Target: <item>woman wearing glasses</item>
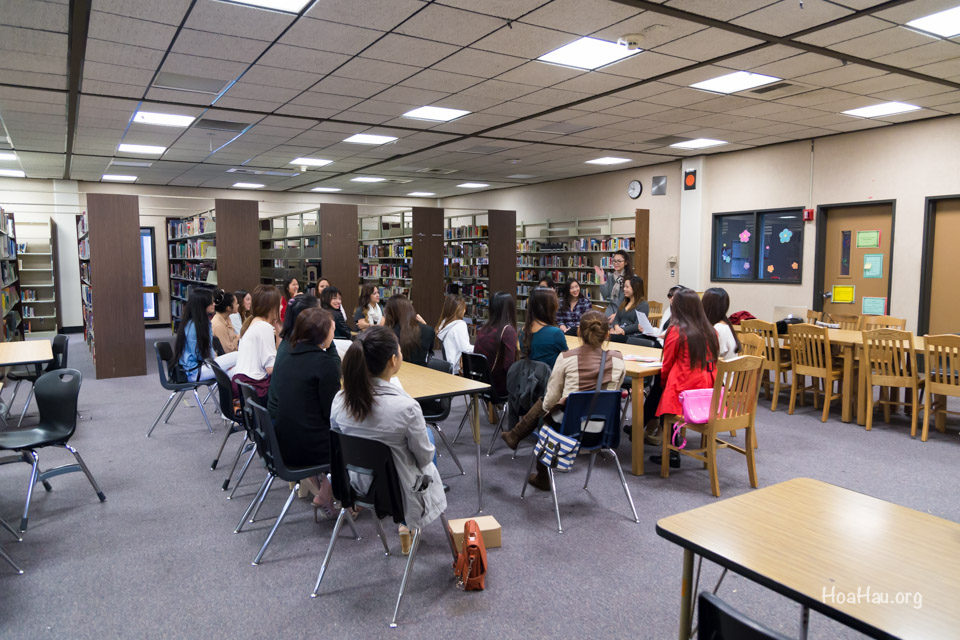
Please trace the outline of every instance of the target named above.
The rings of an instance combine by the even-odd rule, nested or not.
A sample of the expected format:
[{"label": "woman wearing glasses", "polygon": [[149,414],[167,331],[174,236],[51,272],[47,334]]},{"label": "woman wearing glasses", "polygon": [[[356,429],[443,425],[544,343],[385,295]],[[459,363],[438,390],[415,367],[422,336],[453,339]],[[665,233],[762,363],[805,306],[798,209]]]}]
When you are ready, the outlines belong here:
[{"label": "woman wearing glasses", "polygon": [[600,266],[594,266],[597,282],[601,285],[600,289],[602,297],[607,301],[606,316],[612,320],[624,299],[624,282],[634,275],[626,251],[618,250],[612,254],[611,263],[614,270],[608,277]]}]

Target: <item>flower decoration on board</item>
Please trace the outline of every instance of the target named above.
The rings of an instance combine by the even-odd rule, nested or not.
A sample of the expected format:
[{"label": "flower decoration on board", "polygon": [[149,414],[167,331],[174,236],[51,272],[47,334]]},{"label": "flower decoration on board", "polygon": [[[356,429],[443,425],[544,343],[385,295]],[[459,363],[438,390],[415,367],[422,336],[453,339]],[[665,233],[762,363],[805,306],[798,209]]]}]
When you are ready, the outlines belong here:
[{"label": "flower decoration on board", "polygon": [[746,260],[743,264],[743,269],[748,270],[750,269],[750,263],[747,261]]},{"label": "flower decoration on board", "polygon": [[727,249],[724,249],[721,253],[722,260],[726,263],[730,263],[731,261],[731,250]]},{"label": "flower decoration on board", "polygon": [[739,238],[742,243],[746,243],[750,241],[751,233],[746,228],[740,235],[739,233]]},{"label": "flower decoration on board", "polygon": [[793,270],[798,270],[799,266],[800,265],[796,262],[793,262],[791,266]]},{"label": "flower decoration on board", "polygon": [[792,237],[793,233],[790,229],[785,228],[779,233],[780,242],[785,244],[789,242]]},{"label": "flower decoration on board", "polygon": [[773,273],[775,269],[774,265],[768,265],[767,270],[769,273]]}]

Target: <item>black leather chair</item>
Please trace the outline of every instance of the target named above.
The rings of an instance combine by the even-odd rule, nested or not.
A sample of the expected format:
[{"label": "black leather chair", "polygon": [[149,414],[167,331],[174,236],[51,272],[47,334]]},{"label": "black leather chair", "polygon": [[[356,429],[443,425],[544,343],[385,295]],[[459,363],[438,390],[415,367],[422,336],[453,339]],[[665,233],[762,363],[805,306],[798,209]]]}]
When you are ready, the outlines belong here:
[{"label": "black leather chair", "polygon": [[212,346],[217,356],[221,356],[225,354],[225,351],[218,337],[212,335]]},{"label": "black leather chair", "polygon": [[[95,490],[101,502],[105,501],[106,497],[89,471],[78,451],[68,443],[75,431],[77,421],[76,406],[82,379],[81,373],[74,369],[61,369],[46,373],[37,380],[34,387],[39,413],[39,424],[31,428],[0,432],[0,451],[10,451],[19,455],[0,461],[4,464],[21,461],[32,465],[26,500],[20,527],[21,533],[27,529],[29,509],[35,484],[41,481],[47,490],[51,490],[48,479],[68,473],[82,471]],[[40,472],[37,449],[53,446],[64,447],[75,457],[77,463],[64,465]]]},{"label": "black leather chair", "polygon": [[[502,430],[502,426],[506,412],[506,405],[509,399],[507,395],[500,396],[493,386],[487,359],[484,355],[477,353],[463,353],[461,357],[462,376],[491,386],[489,391],[477,395],[477,402],[489,402],[499,409],[500,415],[488,449],[487,455],[489,456],[497,440],[499,434]],[[469,407],[461,421],[453,443],[456,443],[467,419],[470,415]]]},{"label": "black leather chair", "polygon": [[[372,511],[384,551],[387,556],[391,555],[380,518],[391,517],[396,524],[404,521],[402,491],[396,472],[390,448],[382,442],[347,435],[331,430],[331,468],[334,494],[342,504],[311,598],[316,598],[323,578],[330,561],[335,544],[344,521],[352,525],[352,519],[347,510],[351,507],[360,506]],[[397,628],[397,617],[408,579],[412,569],[421,539],[421,529],[412,529],[413,538],[390,627]],[[369,487],[364,494],[349,481],[348,469],[357,474],[369,476]],[[455,560],[457,552],[449,532],[449,527],[445,514],[441,513],[440,517]]]},{"label": "black leather chair", "polygon": [[772,630],[739,613],[722,600],[713,594],[708,592],[699,593],[698,602],[698,640],[790,640],[789,637]]},{"label": "black leather chair", "polygon": [[[214,360],[208,358],[204,363],[214,371],[219,400],[218,404],[221,410],[221,415],[227,426],[227,431],[211,465],[211,470],[215,470],[230,435],[244,431],[242,411],[234,409],[234,400],[230,378]],[[238,459],[240,454],[238,449]]]},{"label": "black leather chair", "polygon": [[32,372],[29,367],[24,371],[7,373],[7,380],[16,382],[12,397],[6,408],[7,412],[13,405],[22,382],[29,382],[31,387],[21,412],[17,425],[19,427],[29,407],[34,392],[33,386],[38,378],[44,373],[67,367],[67,354],[68,336],[63,334],[59,334],[54,337],[51,346],[53,358],[41,371],[41,365],[34,365]]},{"label": "black leather chair", "polygon": [[[451,398],[444,398],[420,402],[425,421],[434,429],[460,471],[461,475],[465,474],[463,467],[439,425],[449,417],[451,406]],[[448,361],[434,358],[430,358],[427,364],[429,368],[452,375],[453,367]]]},{"label": "black leather chair", "polygon": [[147,435],[148,439],[153,431],[165,414],[164,423],[169,421],[183,396],[189,391],[193,393],[201,413],[210,433],[213,433],[213,429],[207,416],[197,391],[200,386],[211,386],[212,381],[204,381],[180,383],[170,381],[170,372],[176,364],[173,349],[170,343],[166,341],[156,341],[154,345],[156,353],[158,374],[161,386],[165,389],[171,391],[170,395],[148,431]]}]

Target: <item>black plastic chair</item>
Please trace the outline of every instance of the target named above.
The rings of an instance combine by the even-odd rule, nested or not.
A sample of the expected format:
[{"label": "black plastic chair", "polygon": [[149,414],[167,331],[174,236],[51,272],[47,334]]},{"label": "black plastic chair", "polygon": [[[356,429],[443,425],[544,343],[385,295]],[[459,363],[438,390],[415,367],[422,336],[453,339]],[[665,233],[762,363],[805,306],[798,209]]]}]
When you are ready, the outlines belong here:
[{"label": "black plastic chair", "polygon": [[[32,464],[32,469],[20,528],[21,532],[26,531],[30,504],[34,487],[37,482],[42,482],[47,490],[51,490],[48,480],[59,475],[80,471],[84,473],[96,492],[101,502],[107,499],[89,471],[78,451],[68,443],[75,431],[77,420],[76,410],[82,375],[76,369],[60,369],[42,375],[33,386],[39,412],[39,422],[37,426],[25,429],[0,432],[0,451],[10,451],[20,454],[0,461],[3,464],[20,461]],[[77,462],[53,468],[43,472],[39,472],[39,461],[36,449],[61,445],[73,455]]]},{"label": "black plastic chair", "polygon": [[[439,425],[448,418],[451,408],[451,397],[420,402],[425,421],[434,429],[460,471],[461,475],[465,474],[463,467]],[[431,358],[427,364],[429,368],[446,373],[452,374],[453,366],[446,360]]]},{"label": "black plastic chair", "polygon": [[247,383],[237,382],[236,386],[240,392],[238,398],[240,405],[240,412],[243,417],[243,424],[245,432],[244,440],[238,449],[237,457],[229,475],[224,482],[221,488],[225,491],[229,488],[229,484],[239,459],[244,453],[249,452],[249,455],[241,469],[232,492],[227,499],[231,500],[251,463],[257,454],[256,446],[252,431],[254,425],[247,420],[245,409],[246,402],[250,400],[260,402],[256,389]]},{"label": "black plastic chair", "polygon": [[[227,425],[227,432],[211,465],[211,470],[215,470],[230,435],[244,431],[242,411],[234,409],[234,401],[231,382],[229,377],[213,359],[208,359],[204,362],[214,372],[219,399],[218,404],[221,410],[221,416]],[[238,459],[240,454],[238,450]]]},{"label": "black plastic chair", "polygon": [[[634,521],[639,523],[639,518],[615,450],[619,446],[620,422],[619,423],[621,391],[617,390],[601,390],[599,394],[592,412],[589,417],[593,423],[603,421],[602,427],[591,431],[581,431],[581,419],[587,416],[595,391],[588,391],[571,393],[567,399],[562,422],[557,431],[565,435],[577,438],[580,442],[580,453],[590,453],[590,459],[583,489],[587,488],[597,454],[604,450],[611,454],[623,488],[631,508]],[[563,533],[557,496],[554,472],[553,467],[547,466],[559,534]],[[532,471],[537,458],[534,452],[519,496],[523,499],[527,485],[527,478]]]},{"label": "black plastic chair", "polygon": [[28,382],[31,386],[25,403],[22,409],[17,425],[19,427],[30,405],[34,392],[33,386],[38,378],[44,373],[67,367],[67,354],[68,336],[59,334],[54,337],[51,346],[53,358],[41,371],[41,365],[33,365],[34,370],[27,369],[21,372],[11,372],[7,374],[7,379],[16,382],[13,394],[6,410],[8,411],[13,405],[22,382]]},{"label": "black plastic chair", "polygon": [[[461,358],[462,376],[478,382],[490,385],[490,391],[477,394],[476,401],[481,402],[489,402],[499,409],[500,416],[489,445],[487,455],[489,456],[497,440],[499,434],[502,430],[502,426],[506,411],[506,405],[509,399],[507,395],[499,395],[493,385],[486,356],[478,353],[462,353]],[[458,430],[453,442],[456,443],[470,413],[469,407],[461,420]]]},{"label": "black plastic chair", "polygon": [[[259,452],[268,471],[267,476],[258,495],[260,505],[276,478],[295,484],[286,502],[258,553],[252,563],[255,567],[259,564],[276,531],[283,520],[298,491],[300,482],[305,479],[327,473],[330,469],[330,463],[305,467],[288,467],[283,461],[272,420],[266,408],[254,400],[247,400],[244,406],[247,423],[253,424],[252,432]],[[253,507],[251,503],[234,532],[240,532]]]},{"label": "black plastic chair", "polygon": [[[404,521],[402,491],[393,462],[392,452],[388,446],[381,442],[344,434],[330,430],[333,493],[342,504],[311,598],[316,598],[343,523],[353,524],[347,509],[358,505],[372,511],[385,554],[391,555],[381,521],[382,517],[391,517],[397,524]],[[416,528],[411,531],[413,538],[390,627],[396,628],[399,609],[421,540],[421,530]],[[369,487],[364,494],[350,482],[347,470],[363,476],[369,476]],[[441,513],[440,517],[455,560],[457,551],[449,532],[449,526],[445,514]],[[398,503],[400,513],[395,513],[385,505]],[[378,495],[382,491],[388,492],[389,496]]]},{"label": "black plastic chair", "polygon": [[168,423],[183,396],[189,391],[193,393],[201,413],[210,433],[213,433],[213,429],[201,402],[197,391],[200,386],[208,387],[213,383],[209,380],[203,381],[180,383],[170,381],[170,372],[176,364],[173,349],[170,343],[166,341],[156,341],[154,345],[156,353],[158,374],[161,386],[165,389],[171,391],[170,395],[148,431],[147,435],[148,439],[165,414],[164,423]]},{"label": "black plastic chair", "polygon": [[217,356],[221,356],[225,354],[225,351],[218,337],[212,335],[212,346]]},{"label": "black plastic chair", "polygon": [[704,592],[699,594],[698,601],[698,640],[790,640],[788,636],[776,632],[760,624],[738,612],[712,593]]},{"label": "black plastic chair", "polygon": [[[0,557],[13,567],[18,574],[22,575],[23,571],[4,550],[2,546],[0,546]],[[0,518],[0,525],[12,534],[16,538],[18,542],[23,540],[20,533],[13,528],[2,518]]]}]

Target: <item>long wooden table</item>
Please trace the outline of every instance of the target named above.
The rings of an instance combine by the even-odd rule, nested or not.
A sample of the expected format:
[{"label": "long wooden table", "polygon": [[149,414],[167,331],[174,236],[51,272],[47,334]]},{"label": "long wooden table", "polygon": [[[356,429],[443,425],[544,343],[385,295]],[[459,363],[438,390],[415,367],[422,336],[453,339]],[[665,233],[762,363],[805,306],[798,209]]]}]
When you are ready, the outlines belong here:
[{"label": "long wooden table", "polygon": [[[660,361],[662,354],[661,349],[631,345],[624,343],[609,342],[604,345],[605,349],[619,350],[623,356],[637,356],[657,359],[657,363],[644,363],[632,360],[625,360],[626,375],[631,378],[632,416],[633,430],[631,436],[631,474],[636,475],[644,475],[643,408],[644,401],[643,386],[643,379],[658,374],[661,366]],[[573,349],[582,345],[581,341],[578,337],[566,336],[568,348]]]},{"label": "long wooden table", "polygon": [[466,378],[431,369],[427,367],[410,364],[403,364],[396,376],[404,390],[416,400],[426,401],[465,395],[472,395],[469,410],[471,414],[471,428],[474,442],[476,446],[478,512],[482,512],[482,487],[481,454],[479,423],[479,407],[478,394],[490,390],[492,386]]},{"label": "long wooden table", "polygon": [[932,640],[958,638],[960,611],[955,599],[960,590],[960,524],[813,479],[798,478],[661,519],[656,525],[657,534],[684,548],[679,639],[689,639],[693,606],[693,556],[699,555],[874,638]]}]

